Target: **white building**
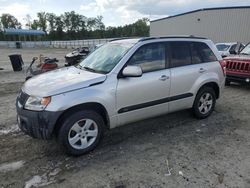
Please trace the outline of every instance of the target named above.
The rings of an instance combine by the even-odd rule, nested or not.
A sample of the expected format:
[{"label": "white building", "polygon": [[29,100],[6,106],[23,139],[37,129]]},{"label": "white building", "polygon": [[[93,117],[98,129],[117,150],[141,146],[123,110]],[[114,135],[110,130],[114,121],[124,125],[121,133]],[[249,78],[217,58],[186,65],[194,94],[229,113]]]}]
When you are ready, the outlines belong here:
[{"label": "white building", "polygon": [[179,35],[191,35],[209,38],[215,42],[234,42],[238,41],[247,44],[250,40],[250,6],[245,6],[243,7],[231,7],[215,8],[211,8],[201,9],[160,19],[151,21],[150,24],[150,36],[156,36]]}]

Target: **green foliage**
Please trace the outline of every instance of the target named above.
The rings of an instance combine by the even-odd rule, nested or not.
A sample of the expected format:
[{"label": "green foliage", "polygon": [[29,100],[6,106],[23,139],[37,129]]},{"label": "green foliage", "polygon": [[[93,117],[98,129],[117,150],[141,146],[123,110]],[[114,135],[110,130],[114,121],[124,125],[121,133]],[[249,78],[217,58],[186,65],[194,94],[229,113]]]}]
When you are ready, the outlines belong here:
[{"label": "green foliage", "polygon": [[[75,12],[76,11],[70,11],[58,16],[53,13],[41,12],[37,12],[37,19],[32,20],[30,16],[26,14],[26,22],[25,26],[29,29],[38,29],[42,30],[46,32],[45,40],[74,40],[91,39],[106,38],[129,37],[143,37],[149,35],[149,20],[146,18],[140,19],[134,23],[123,26],[113,27],[105,27],[103,22],[103,18],[101,15],[94,18],[88,18]],[[3,40],[3,34],[1,31],[5,28],[21,28],[21,25],[15,17],[9,14],[2,14],[0,24],[0,40]]]},{"label": "green foliage", "polygon": [[45,12],[38,12],[37,15],[38,18],[37,25],[39,29],[45,31],[46,33],[47,25],[47,13]]},{"label": "green foliage", "polygon": [[14,28],[16,29],[21,28],[21,25],[15,17],[9,14],[2,14],[1,18],[1,22],[2,28]]}]

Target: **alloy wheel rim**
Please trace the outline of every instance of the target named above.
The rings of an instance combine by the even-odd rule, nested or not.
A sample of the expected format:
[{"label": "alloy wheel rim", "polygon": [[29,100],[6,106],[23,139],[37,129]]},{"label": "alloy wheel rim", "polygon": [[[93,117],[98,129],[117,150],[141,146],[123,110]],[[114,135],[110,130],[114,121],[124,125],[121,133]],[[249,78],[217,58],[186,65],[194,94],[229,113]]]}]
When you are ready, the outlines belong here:
[{"label": "alloy wheel rim", "polygon": [[82,119],[73,124],[73,125],[69,131],[68,136],[68,141],[71,146],[76,149],[85,149],[92,145],[96,140],[97,139],[98,131],[98,127],[95,121],[94,121],[90,119]]},{"label": "alloy wheel rim", "polygon": [[204,93],[201,97],[199,101],[199,103],[198,107],[199,111],[201,114],[205,114],[209,113],[212,107],[213,103],[213,98],[211,94],[209,93]]}]

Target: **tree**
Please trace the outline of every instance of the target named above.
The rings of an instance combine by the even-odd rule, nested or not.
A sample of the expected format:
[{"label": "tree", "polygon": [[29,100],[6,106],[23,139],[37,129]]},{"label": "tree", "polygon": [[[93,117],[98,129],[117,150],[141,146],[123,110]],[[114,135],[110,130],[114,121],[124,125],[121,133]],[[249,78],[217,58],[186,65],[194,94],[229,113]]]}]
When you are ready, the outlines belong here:
[{"label": "tree", "polygon": [[19,23],[17,19],[13,16],[9,14],[2,14],[1,19],[2,27],[5,28],[13,28],[18,29],[16,28],[20,29],[21,27],[21,23]]},{"label": "tree", "polygon": [[47,20],[49,24],[49,31],[52,32],[56,29],[56,22],[57,16],[53,13],[47,13]]},{"label": "tree", "polygon": [[39,26],[38,20],[33,20],[33,23],[31,25],[31,29],[37,30]]},{"label": "tree", "polygon": [[30,15],[28,13],[24,19],[26,22],[25,26],[29,29],[31,29],[32,21],[32,19]]},{"label": "tree", "polygon": [[38,24],[38,28],[44,31],[45,32],[46,32],[47,26],[47,13],[45,12],[38,12],[37,15],[38,19],[37,24]]},{"label": "tree", "polygon": [[94,27],[96,23],[96,19],[94,18],[88,18],[87,21],[87,27],[86,27],[88,31],[90,31],[94,30]]},{"label": "tree", "polygon": [[149,33],[149,25],[148,27],[149,19],[147,18],[142,18],[144,19],[140,19],[133,24],[133,28],[134,28],[133,34],[136,36],[147,36]]},{"label": "tree", "polygon": [[71,31],[77,32],[83,29],[85,29],[85,27],[86,17],[78,14],[73,11],[69,12],[65,12],[63,16],[63,20],[65,28],[66,31],[69,32],[73,32]]},{"label": "tree", "polygon": [[102,23],[103,16],[97,16],[97,18],[95,20],[95,30],[104,30],[105,28],[105,26],[103,22]]}]

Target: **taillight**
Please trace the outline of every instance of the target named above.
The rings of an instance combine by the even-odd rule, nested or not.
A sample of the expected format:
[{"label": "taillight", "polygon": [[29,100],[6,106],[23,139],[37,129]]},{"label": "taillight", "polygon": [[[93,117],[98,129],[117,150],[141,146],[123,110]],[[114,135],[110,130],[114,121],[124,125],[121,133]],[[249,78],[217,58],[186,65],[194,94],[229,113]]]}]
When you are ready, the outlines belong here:
[{"label": "taillight", "polygon": [[226,60],[220,60],[219,62],[221,66],[224,76],[226,75]]}]

